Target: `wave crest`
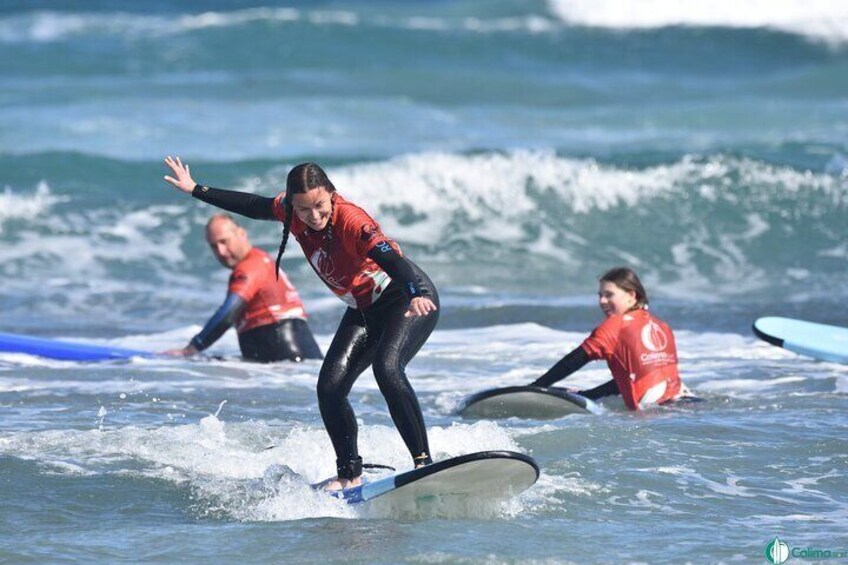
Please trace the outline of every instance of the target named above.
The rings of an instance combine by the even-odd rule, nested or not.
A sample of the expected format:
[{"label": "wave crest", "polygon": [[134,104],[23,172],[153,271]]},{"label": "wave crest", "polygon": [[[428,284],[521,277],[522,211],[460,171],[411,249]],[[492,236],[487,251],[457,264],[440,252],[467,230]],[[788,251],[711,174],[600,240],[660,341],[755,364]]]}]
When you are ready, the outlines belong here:
[{"label": "wave crest", "polygon": [[741,3],[730,0],[721,0],[705,3],[680,2],[673,0],[651,0],[635,3],[619,0],[548,0],[551,12],[566,22],[573,24],[620,29],[641,29],[674,26],[748,28],[768,28],[801,35],[835,44],[842,44],[848,41],[848,4],[827,0],[798,1],[794,0],[767,1],[761,0]]}]

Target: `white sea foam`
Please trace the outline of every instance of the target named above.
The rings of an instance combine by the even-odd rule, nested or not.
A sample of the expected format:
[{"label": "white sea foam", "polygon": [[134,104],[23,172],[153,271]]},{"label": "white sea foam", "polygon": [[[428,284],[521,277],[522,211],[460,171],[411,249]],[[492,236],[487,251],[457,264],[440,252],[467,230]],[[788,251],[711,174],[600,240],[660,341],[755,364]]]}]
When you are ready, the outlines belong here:
[{"label": "white sea foam", "polygon": [[824,250],[820,250],[818,253],[819,256],[826,257],[831,257],[839,259],[848,259],[848,244],[842,243],[832,248]]},{"label": "white sea foam", "polygon": [[[290,520],[321,516],[356,517],[359,513],[343,503],[315,493],[308,485],[335,474],[335,464],[329,439],[324,429],[296,425],[279,432],[263,423],[228,424],[212,414],[193,424],[147,428],[130,426],[116,429],[62,430],[17,433],[0,437],[0,446],[4,454],[37,461],[49,466],[53,473],[84,474],[138,474],[190,486],[196,493],[197,511],[206,514],[224,514],[239,520]],[[506,430],[491,422],[457,425],[429,430],[433,454],[440,459],[483,450],[520,450]],[[359,436],[360,451],[367,461],[391,465],[401,470],[412,467],[408,452],[396,430],[385,426],[361,426]],[[282,466],[293,470],[297,475],[286,475]],[[265,449],[269,441],[275,444],[274,449]]]},{"label": "white sea foam", "polygon": [[[81,364],[8,353],[0,354],[0,368],[50,369],[51,379],[23,374],[18,370],[0,371],[0,392],[94,395],[116,407],[128,405],[140,410],[155,409],[156,397],[178,397],[193,390],[216,391],[223,400],[233,391],[262,391],[289,390],[313,399],[320,361],[261,365],[240,361],[235,334],[228,332],[211,352],[228,356],[227,361],[176,358],[134,359],[128,362],[85,364],[85,373],[80,373]],[[527,384],[539,376],[588,336],[588,329],[584,332],[559,331],[533,323],[436,331],[406,371],[419,396],[428,420],[439,420],[454,414],[466,396],[488,388]],[[727,333],[706,333],[681,330],[676,333],[682,380],[700,396],[743,400],[777,398],[792,394],[848,393],[848,367],[802,358],[749,336]],[[129,336],[117,339],[81,340],[105,345],[159,351],[183,345],[200,327],[195,325],[157,334]],[[364,415],[384,414],[385,406],[370,368],[357,381],[352,392]],[[565,385],[579,389],[591,388],[611,378],[605,362],[595,362],[570,377]],[[319,334],[316,339],[325,352],[333,335]],[[606,407],[614,411],[621,409],[620,399],[612,398]],[[834,387],[822,391],[816,382],[831,381]],[[104,417],[105,424],[115,423],[117,414]],[[792,371],[785,369],[787,361],[792,361]]]},{"label": "white sea foam", "polygon": [[673,0],[648,0],[637,3],[620,0],[548,0],[551,12],[568,23],[619,29],[652,28],[671,26],[691,26],[696,27],[713,26],[739,28],[769,28],[799,34],[834,43],[843,43],[848,40],[848,5],[837,0],[781,0],[777,1],[754,0],[740,4],[731,0],[719,0],[707,3],[680,2]]},{"label": "white sea foam", "polygon": [[[184,239],[191,228],[191,223],[183,216],[184,208],[173,205],[156,205],[123,214],[115,208],[86,210],[72,207],[57,214],[45,214],[55,202],[72,202],[73,198],[52,196],[46,186],[41,185],[35,198],[18,197],[7,192],[5,204],[0,210],[0,221],[4,215],[26,218],[26,227],[17,233],[16,245],[0,247],[0,262],[7,264],[20,261],[49,260],[53,267],[56,261],[63,262],[61,272],[64,276],[60,279],[77,284],[88,279],[98,279],[104,272],[104,263],[112,261],[128,262],[137,261],[170,264],[183,261],[185,257],[179,245],[173,244]],[[124,284],[104,278],[95,282],[104,292],[111,285]],[[52,284],[60,284],[51,278]]]},{"label": "white sea foam", "polygon": [[[467,202],[463,211],[471,221],[484,220],[493,210],[511,219],[537,212],[537,207],[528,194],[528,185],[544,190],[550,190],[569,201],[574,213],[583,214],[593,210],[605,210],[620,204],[631,206],[648,196],[656,196],[674,190],[676,183],[692,175],[699,166],[689,159],[670,166],[659,166],[637,171],[601,165],[595,161],[559,157],[553,151],[535,150],[519,150],[510,152],[467,155],[444,153],[427,153],[403,156],[380,163],[343,167],[334,171],[336,182],[374,207],[430,202],[434,215],[445,211],[441,209],[447,202],[453,205]],[[389,195],[386,186],[404,187],[402,193]]]},{"label": "white sea foam", "polygon": [[769,379],[738,379],[728,378],[712,381],[701,382],[697,389],[709,392],[720,392],[723,394],[755,396],[762,396],[763,392],[789,384],[797,384],[805,381],[805,377],[788,377]]},{"label": "white sea foam", "polygon": [[695,472],[695,469],[681,465],[676,466],[651,468],[637,469],[637,470],[650,473],[652,472],[675,475],[678,476],[690,475]]},{"label": "white sea foam", "polygon": [[176,18],[118,12],[108,13],[81,12],[73,13],[42,11],[15,15],[0,19],[0,41],[12,43],[23,42],[55,42],[85,35],[119,36],[134,38],[169,35],[207,28],[238,26],[257,21],[290,22],[299,20],[302,14],[297,10],[284,8],[278,9],[258,8],[224,12],[204,12],[196,14],[185,14]]},{"label": "white sea foam", "polygon": [[44,214],[55,204],[68,201],[68,197],[57,196],[52,194],[49,186],[45,181],[41,181],[36,188],[34,194],[26,194],[14,191],[8,186],[0,194],[0,233],[3,233],[3,224],[6,220],[19,218],[28,219]]},{"label": "white sea foam", "polygon": [[668,468],[651,468],[635,469],[638,471],[650,474],[658,472],[674,476],[677,483],[682,486],[683,490],[698,498],[720,496],[752,498],[758,496],[751,488],[740,485],[741,478],[729,473],[724,476],[724,482],[720,482],[707,477],[693,469],[683,466],[677,466]]},{"label": "white sea foam", "polygon": [[485,34],[522,32],[531,34],[555,32],[564,28],[563,22],[546,14],[531,14],[502,17],[391,15],[370,12],[361,14],[350,10],[309,10],[290,8],[271,8],[263,7],[227,11],[209,11],[198,13],[188,13],[173,17],[115,12],[111,13],[39,11],[0,19],[0,42],[14,43],[27,42],[56,42],[86,35],[119,36],[132,39],[167,36],[214,28],[236,28],[255,23],[264,23],[280,26],[307,23],[314,26],[370,27],[419,31],[460,31]]},{"label": "white sea foam", "polygon": [[[521,232],[510,232],[509,227],[541,212],[533,191],[548,191],[560,202],[567,202],[571,213],[582,214],[607,210],[620,205],[635,207],[652,199],[681,191],[681,187],[719,181],[720,177],[737,170],[744,178],[743,185],[762,187],[763,193],[815,190],[838,202],[846,198],[846,187],[830,175],[817,174],[740,159],[717,156],[705,162],[687,156],[676,163],[635,170],[600,164],[593,160],[562,157],[550,151],[519,151],[466,155],[443,153],[412,154],[377,163],[342,167],[330,171],[335,183],[358,202],[367,202],[370,210],[378,213],[389,233],[400,233],[403,240],[424,244],[451,233],[450,218],[460,215],[474,228],[475,235],[495,241],[518,240],[527,236]],[[707,243],[700,244],[696,234],[684,245],[689,248],[700,245],[730,267],[735,267],[744,260],[738,247],[741,243],[758,238],[771,228],[760,212],[752,211],[746,215],[746,225],[740,232],[724,234],[713,251]],[[416,219],[403,221],[388,212],[405,208],[414,212]],[[685,247],[678,251],[683,263],[687,254]],[[271,182],[277,186],[282,181],[274,175]],[[400,192],[385,187],[404,187]]]},{"label": "white sea foam", "polygon": [[668,515],[682,514],[685,513],[665,504],[660,503],[664,495],[659,493],[647,490],[639,490],[635,494],[619,495],[612,496],[607,499],[607,503],[616,506],[622,506],[628,508],[630,512],[652,512],[656,511]]},{"label": "white sea foam", "polygon": [[[706,401],[698,411],[637,415],[618,409],[603,417],[577,417],[544,423],[514,421],[459,423],[433,400],[441,394],[467,394],[489,386],[524,383],[533,371],[545,368],[585,337],[585,332],[562,332],[533,323],[437,331],[407,371],[427,412],[431,449],[438,459],[486,449],[531,452],[543,469],[536,486],[507,504],[441,507],[437,517],[570,519],[603,509],[633,516],[690,511],[689,503],[720,510],[733,505],[739,524],[796,528],[805,523],[844,530],[845,513],[837,511],[842,462],[831,424],[815,420],[816,406],[839,404],[823,381],[846,376],[848,368],[808,361],[746,335],[676,331],[684,377]],[[9,407],[28,427],[23,431],[8,423],[0,429],[0,454],[35,462],[41,473],[132,480],[151,478],[190,493],[187,511],[196,516],[239,521],[286,521],[324,517],[393,519],[410,515],[397,509],[377,509],[375,516],[314,493],[307,484],[335,474],[331,446],[314,408],[314,385],[319,363],[261,366],[233,361],[213,363],[172,360],[139,360],[127,365],[60,365],[45,370],[39,367],[0,366],[0,393],[16,383],[24,385],[12,396],[24,401]],[[359,449],[367,461],[408,469],[411,464],[405,445],[389,419],[372,377],[366,374],[356,383],[351,398],[361,419]],[[791,446],[795,429],[801,443],[820,431],[836,443],[809,451],[811,458],[786,453],[775,461],[769,449],[758,456],[757,445],[770,445],[774,435]],[[101,340],[97,343],[135,345],[184,339],[198,327],[189,326],[159,335],[126,336],[127,341]],[[774,398],[797,393],[817,395],[808,413],[804,396],[779,406]],[[575,379],[589,373],[608,379],[604,363],[582,369]],[[749,436],[744,431],[760,429],[765,415],[770,433]],[[610,473],[630,473],[637,481],[610,479]],[[731,442],[713,434],[720,429],[732,429]],[[801,417],[812,427],[796,428],[793,418]],[[198,405],[216,416],[197,417]],[[217,405],[228,400],[218,414]]]},{"label": "white sea foam", "polygon": [[[115,372],[120,363],[88,364],[84,378],[78,377],[80,363],[50,360],[16,354],[0,354],[0,361],[14,367],[49,368],[57,372],[53,379],[26,378],[13,372],[0,373],[0,391],[72,391],[82,394],[131,394],[135,402],[149,402],[152,396],[202,389],[207,390],[272,389],[291,386],[312,393],[321,362],[311,361],[299,364],[281,363],[262,365],[240,361],[235,333],[228,332],[211,352],[227,355],[229,360],[185,360],[177,358],[133,359],[129,366],[136,374],[131,381]],[[589,332],[558,331],[535,323],[525,323],[453,330],[436,330],[408,368],[408,373],[418,394],[433,394],[433,416],[440,417],[454,412],[466,395],[488,388],[526,384],[535,379],[586,338]],[[803,389],[803,383],[811,379],[836,379],[836,392],[844,392],[845,366],[800,359],[795,362],[797,373],[776,377],[764,372],[762,378],[740,378],[734,375],[766,362],[779,363],[797,356],[750,337],[729,333],[705,333],[682,330],[675,333],[684,381],[697,392],[746,397]],[[195,325],[156,334],[127,336],[115,339],[89,339],[80,341],[117,347],[159,351],[183,345],[200,329]],[[609,371],[604,362],[589,365],[569,378],[567,385],[579,389],[593,387],[609,379]],[[358,379],[354,389],[355,394],[380,394],[370,368]],[[318,334],[317,340],[324,351],[329,346],[332,334]]]},{"label": "white sea foam", "polygon": [[581,499],[590,500],[609,490],[599,483],[583,477],[579,473],[571,472],[564,474],[542,470],[537,483],[520,497],[521,504],[520,508],[522,512],[534,514],[549,512],[562,506],[562,499],[564,498],[572,502]]},{"label": "white sea foam", "polygon": [[[848,509],[834,490],[828,487],[809,488],[826,479],[830,479],[833,484],[839,479],[844,479],[844,466],[837,469],[832,469],[822,474],[785,481],[787,487],[783,488],[778,487],[762,493],[763,496],[778,502],[782,508],[790,508],[804,501],[816,508],[814,512],[804,513],[783,511],[769,514],[755,514],[746,518],[745,523],[763,529],[779,530],[789,524],[812,522],[816,524],[815,531],[822,531],[823,528],[831,531],[844,531],[848,522]],[[793,535],[793,541],[797,542]]]},{"label": "white sea foam", "polygon": [[534,34],[559,32],[571,25],[583,25],[621,29],[640,29],[673,26],[715,26],[735,28],[769,28],[802,35],[835,44],[848,41],[848,11],[842,3],[831,0],[815,0],[811,3],[794,0],[771,2],[761,0],[741,6],[725,0],[708,5],[684,4],[670,0],[652,0],[639,6],[620,0],[549,0],[549,13],[531,13],[508,16],[480,17],[475,15],[391,14],[345,10],[278,8],[263,7],[226,11],[187,13],[174,17],[117,12],[109,13],[40,11],[0,18],[0,42],[54,42],[85,35],[121,36],[132,38],[166,36],[216,28],[235,28],[256,23],[284,26],[301,23],[317,26],[371,27],[438,32],[460,31],[474,33],[525,33]]}]

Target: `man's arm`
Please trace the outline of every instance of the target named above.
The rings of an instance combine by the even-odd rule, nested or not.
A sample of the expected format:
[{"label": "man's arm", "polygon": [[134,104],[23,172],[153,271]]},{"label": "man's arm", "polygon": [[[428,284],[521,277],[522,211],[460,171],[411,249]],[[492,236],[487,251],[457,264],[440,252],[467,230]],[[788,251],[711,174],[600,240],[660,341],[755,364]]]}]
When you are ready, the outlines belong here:
[{"label": "man's arm", "polygon": [[[197,335],[193,337],[188,346],[183,350],[188,354],[205,350],[221,337],[243,314],[247,304],[243,298],[235,293],[229,293],[225,301],[209,320],[201,331]],[[194,351],[190,351],[193,347]]]}]

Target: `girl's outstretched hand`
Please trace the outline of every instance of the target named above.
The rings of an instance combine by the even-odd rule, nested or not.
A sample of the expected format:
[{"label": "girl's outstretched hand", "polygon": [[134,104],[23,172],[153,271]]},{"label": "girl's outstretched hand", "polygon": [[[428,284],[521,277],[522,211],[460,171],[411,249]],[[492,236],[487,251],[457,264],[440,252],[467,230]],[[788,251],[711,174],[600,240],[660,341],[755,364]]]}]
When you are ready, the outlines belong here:
[{"label": "girl's outstretched hand", "polygon": [[183,192],[190,194],[197,183],[192,179],[189,166],[181,161],[180,157],[173,158],[170,156],[165,157],[165,163],[172,171],[174,177],[166,175],[163,179]]},{"label": "girl's outstretched hand", "polygon": [[432,300],[426,297],[416,297],[411,300],[409,307],[404,317],[426,316],[431,312],[438,310],[436,306],[432,301]]}]

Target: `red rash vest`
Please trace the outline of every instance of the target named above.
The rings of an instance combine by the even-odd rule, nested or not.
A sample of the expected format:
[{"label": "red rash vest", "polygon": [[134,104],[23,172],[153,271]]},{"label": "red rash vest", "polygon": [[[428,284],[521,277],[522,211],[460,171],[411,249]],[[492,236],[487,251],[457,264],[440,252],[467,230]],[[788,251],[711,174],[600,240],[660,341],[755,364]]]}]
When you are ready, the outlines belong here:
[{"label": "red rash vest", "polygon": [[652,316],[647,310],[641,309],[609,317],[580,345],[592,360],[605,359],[627,407],[638,411],[640,402],[647,391],[665,381],[665,392],[656,402],[662,403],[677,396],[681,386],[677,365],[677,354],[674,336],[670,328],[662,321]]},{"label": "red rash vest", "polygon": [[273,324],[283,319],[296,318],[306,319],[307,315],[303,304],[296,290],[281,269],[277,280],[275,270],[275,264],[265,251],[254,247],[241,262],[234,267],[229,280],[229,292],[237,294],[247,302],[246,310],[236,325],[237,332],[242,333],[257,327]]},{"label": "red rash vest", "polygon": [[[333,193],[334,209],[331,217],[333,238],[327,254],[327,240],[328,228],[318,231],[311,229],[292,212],[291,232],[299,243],[306,257],[318,275],[331,290],[350,307],[365,310],[379,298],[391,281],[391,277],[366,255],[378,245],[390,245],[397,253],[402,255],[398,245],[382,233],[378,223],[363,210],[337,193]],[[281,221],[285,221],[284,193],[275,198],[273,210],[275,217]]]}]

